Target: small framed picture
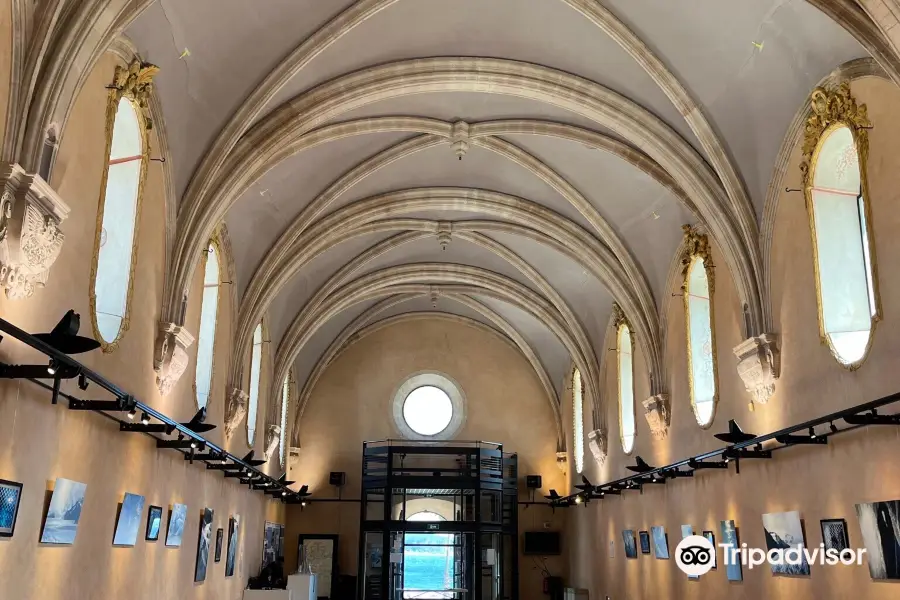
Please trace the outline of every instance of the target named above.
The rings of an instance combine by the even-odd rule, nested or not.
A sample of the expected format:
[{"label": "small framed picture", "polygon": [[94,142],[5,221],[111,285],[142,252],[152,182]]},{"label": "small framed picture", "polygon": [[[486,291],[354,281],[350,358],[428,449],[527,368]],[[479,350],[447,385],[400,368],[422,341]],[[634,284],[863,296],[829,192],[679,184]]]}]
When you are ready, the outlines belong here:
[{"label": "small framed picture", "polygon": [[823,541],[825,550],[834,549],[839,552],[850,547],[847,529],[847,525],[845,519],[825,519],[820,521]]},{"label": "small framed picture", "polygon": [[21,483],[0,479],[0,537],[12,537],[14,533],[18,510],[20,505],[23,486]]},{"label": "small framed picture", "polygon": [[162,512],[162,508],[158,506],[149,506],[147,526],[145,539],[149,541],[158,541],[160,532]]},{"label": "small framed picture", "polygon": [[[712,544],[714,549],[716,548],[716,544],[715,535],[713,531],[703,531],[702,536],[708,540]],[[716,569],[716,551],[713,554],[713,560],[712,569]]]},{"label": "small framed picture", "polygon": [[650,537],[649,532],[645,531],[640,531],[639,536],[641,552],[643,554],[650,554]]},{"label": "small framed picture", "polygon": [[215,556],[214,561],[218,564],[221,560],[221,554],[223,542],[223,534],[224,536],[223,528],[218,528],[216,536]]}]

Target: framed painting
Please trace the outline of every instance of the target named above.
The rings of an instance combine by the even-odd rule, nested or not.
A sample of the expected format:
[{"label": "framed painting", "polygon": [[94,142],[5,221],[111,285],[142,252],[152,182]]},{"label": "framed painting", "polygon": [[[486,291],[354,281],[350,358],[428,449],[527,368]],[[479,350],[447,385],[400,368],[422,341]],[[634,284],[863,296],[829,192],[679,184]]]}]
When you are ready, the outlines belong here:
[{"label": "framed painting", "polygon": [[847,522],[843,519],[825,519],[820,521],[823,542],[826,550],[833,549],[840,551],[850,548],[847,530]]},{"label": "framed painting", "polygon": [[145,539],[149,541],[158,541],[161,527],[162,509],[160,506],[156,506],[150,505],[148,512],[148,518]]},{"label": "framed painting", "polygon": [[221,556],[223,541],[224,533],[223,528],[218,528],[216,536],[215,557],[215,562],[218,563],[221,561]]},{"label": "framed painting", "polygon": [[637,558],[637,546],[636,544],[634,530],[623,530],[622,532],[624,549],[626,558]]},{"label": "framed painting", "polygon": [[118,546],[128,546],[133,547],[136,543],[140,525],[145,498],[137,494],[126,493],[122,502],[114,535],[113,545]]},{"label": "framed painting", "polygon": [[21,483],[10,481],[0,479],[0,537],[12,537],[14,533],[18,510],[20,505],[23,486]]},{"label": "framed painting", "polygon": [[639,531],[640,548],[642,554],[650,554],[651,551],[650,546],[650,537],[649,532],[645,531]]},{"label": "framed painting", "polygon": [[62,478],[58,478],[55,483],[51,498],[50,504],[40,540],[40,543],[70,545],[74,543],[83,506],[85,500],[86,484]]}]

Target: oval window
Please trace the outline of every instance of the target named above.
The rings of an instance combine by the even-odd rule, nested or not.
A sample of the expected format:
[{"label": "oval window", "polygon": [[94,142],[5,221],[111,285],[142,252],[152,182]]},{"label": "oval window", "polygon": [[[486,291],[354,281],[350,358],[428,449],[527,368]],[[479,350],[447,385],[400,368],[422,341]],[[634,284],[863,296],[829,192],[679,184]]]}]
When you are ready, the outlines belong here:
[{"label": "oval window", "polygon": [[453,415],[453,409],[451,400],[448,394],[436,386],[422,386],[411,391],[404,401],[403,408],[403,417],[407,424],[415,433],[425,436],[433,436],[443,431],[449,425]]},{"label": "oval window", "polygon": [[685,299],[688,341],[689,379],[692,406],[698,423],[704,427],[711,425],[714,416],[716,403],[716,391],[715,338],[713,330],[711,292],[705,259],[699,255],[692,258],[686,274]]},{"label": "oval window", "polygon": [[620,434],[624,452],[628,454],[633,450],[636,433],[634,393],[634,369],[632,337],[629,326],[623,323],[619,326],[617,336],[618,380],[620,411]]},{"label": "oval window", "polygon": [[109,142],[110,151],[104,174],[105,184],[99,210],[91,300],[95,329],[105,350],[115,344],[127,328],[132,275],[136,252],[136,234],[140,202],[141,183],[145,166],[143,122],[130,99],[122,98],[118,103],[111,138]]},{"label": "oval window", "polygon": [[859,156],[853,131],[842,123],[836,123],[824,131],[813,155],[808,200],[810,205],[818,299],[820,331],[832,353],[841,364],[852,367],[858,365],[865,356],[870,345],[873,324],[877,311],[866,202]]},{"label": "oval window", "polygon": [[573,407],[573,437],[574,461],[577,474],[582,473],[584,465],[584,444],[583,415],[583,384],[580,372],[577,368],[573,370],[572,381]]},{"label": "oval window", "polygon": [[197,402],[199,408],[207,406],[211,387],[217,314],[217,309],[219,285],[219,265],[217,253],[214,244],[209,243],[204,272],[204,284],[201,308],[201,313],[197,349],[197,357],[195,379]]},{"label": "oval window", "polygon": [[262,333],[261,324],[254,330],[251,357],[250,384],[247,419],[247,423],[248,445],[252,447],[254,443],[259,395],[262,353]]}]

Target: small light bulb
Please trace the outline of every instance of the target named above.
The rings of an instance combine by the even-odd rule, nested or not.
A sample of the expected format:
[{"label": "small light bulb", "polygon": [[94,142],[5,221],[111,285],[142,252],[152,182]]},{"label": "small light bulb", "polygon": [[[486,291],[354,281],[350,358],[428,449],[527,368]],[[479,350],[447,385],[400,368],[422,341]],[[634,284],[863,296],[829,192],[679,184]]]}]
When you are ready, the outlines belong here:
[{"label": "small light bulb", "polygon": [[305,500],[301,502],[301,506],[304,507],[308,504],[307,503]]},{"label": "small light bulb", "polygon": [[190,446],[192,449],[196,449],[197,447],[197,445],[195,441],[192,441],[190,445]]},{"label": "small light bulb", "polygon": [[142,415],[141,419],[141,423],[144,425],[148,425],[150,423],[150,419],[149,415],[145,412],[143,412]]},{"label": "small light bulb", "polygon": [[815,439],[817,436],[815,431],[813,427],[810,427],[809,430],[810,437],[811,439]]},{"label": "small light bulb", "polygon": [[56,373],[56,365],[55,360],[51,359],[47,367],[47,373],[51,375],[55,375]]},{"label": "small light bulb", "polygon": [[576,504],[581,504],[582,502],[582,497],[580,496],[576,496],[575,501]]},{"label": "small light bulb", "polygon": [[128,412],[127,416],[129,420],[134,420],[136,416],[136,412],[133,408],[132,410]]}]

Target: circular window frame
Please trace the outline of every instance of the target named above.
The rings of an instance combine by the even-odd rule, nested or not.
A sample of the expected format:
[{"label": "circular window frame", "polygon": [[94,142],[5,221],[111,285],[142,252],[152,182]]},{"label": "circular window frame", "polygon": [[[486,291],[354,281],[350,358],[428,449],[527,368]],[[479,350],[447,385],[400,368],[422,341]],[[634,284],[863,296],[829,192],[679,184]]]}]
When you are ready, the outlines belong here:
[{"label": "circular window frame", "polygon": [[[401,436],[406,439],[415,440],[436,441],[453,439],[464,423],[466,418],[466,398],[459,384],[446,374],[432,371],[416,373],[408,377],[401,383],[393,394],[392,405],[392,411],[394,423]],[[431,435],[425,435],[415,432],[406,421],[404,414],[404,405],[407,398],[414,390],[426,386],[436,387],[445,393],[450,398],[452,412],[450,420],[446,427],[438,433]]]}]

